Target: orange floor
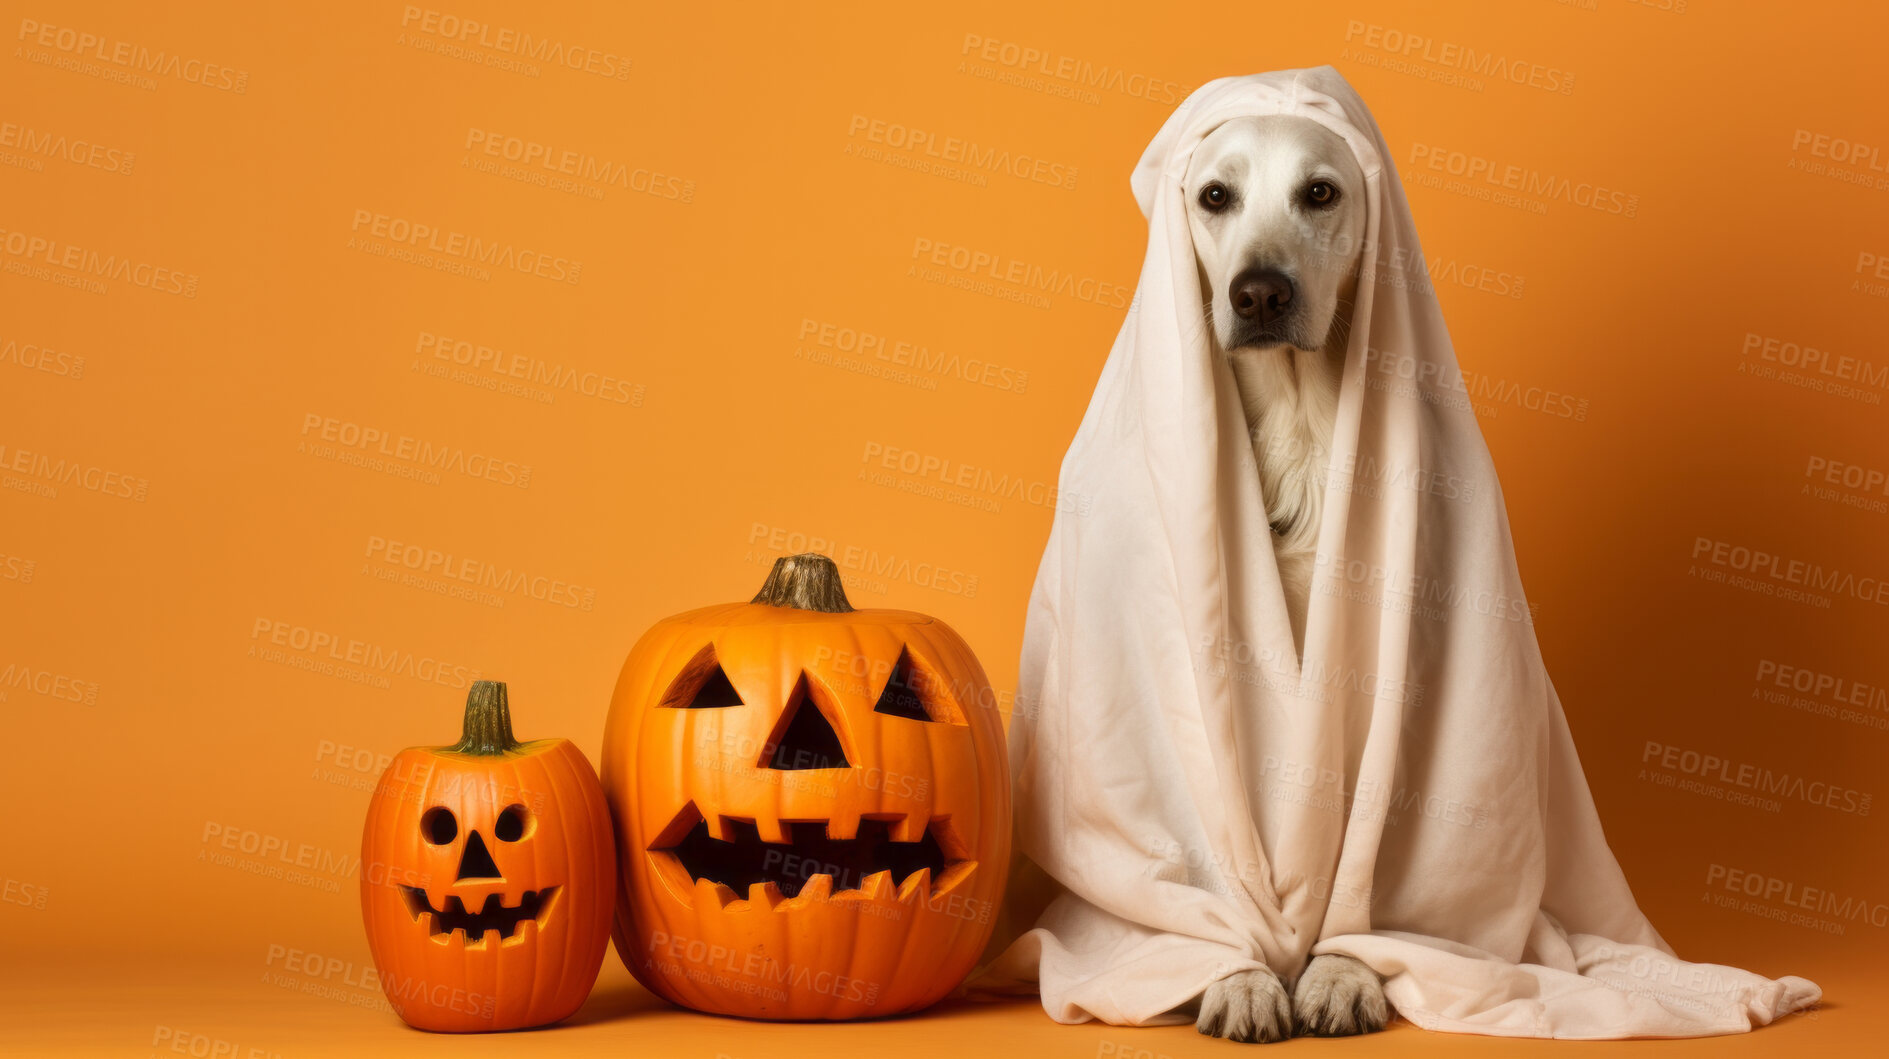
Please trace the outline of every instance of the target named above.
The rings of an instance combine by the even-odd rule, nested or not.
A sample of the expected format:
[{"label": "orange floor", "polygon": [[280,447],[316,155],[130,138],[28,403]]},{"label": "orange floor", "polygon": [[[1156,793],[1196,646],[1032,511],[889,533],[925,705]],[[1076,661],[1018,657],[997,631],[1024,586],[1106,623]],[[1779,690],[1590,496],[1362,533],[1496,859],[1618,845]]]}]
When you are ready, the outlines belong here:
[{"label": "orange floor", "polygon": [[184,964],[133,951],[112,965],[23,966],[10,960],[0,971],[0,1056],[193,1056],[197,1059],[301,1059],[324,1056],[452,1055],[665,1057],[742,1059],[783,1056],[980,1059],[1014,1054],[1039,1059],[1150,1059],[1247,1054],[1245,1048],[1290,1049],[1295,1056],[1546,1056],[1569,1059],[1616,1053],[1665,1057],[1792,1055],[1801,1059],[1884,1054],[1889,1025],[1880,977],[1825,976],[1826,995],[1840,1000],[1750,1034],[1688,1041],[1580,1042],[1527,1041],[1429,1033],[1401,1021],[1382,1034],[1343,1040],[1300,1039],[1278,1046],[1243,1046],[1202,1038],[1188,1026],[1141,1029],[1053,1024],[1034,1002],[983,1004],[951,1001],[912,1018],[853,1024],[772,1024],[708,1017],[675,1009],[639,988],[612,954],[588,1003],[573,1020],[542,1031],[451,1037],[409,1030],[386,1009],[378,993],[351,984],[346,970],[328,980],[271,970],[259,959]]}]

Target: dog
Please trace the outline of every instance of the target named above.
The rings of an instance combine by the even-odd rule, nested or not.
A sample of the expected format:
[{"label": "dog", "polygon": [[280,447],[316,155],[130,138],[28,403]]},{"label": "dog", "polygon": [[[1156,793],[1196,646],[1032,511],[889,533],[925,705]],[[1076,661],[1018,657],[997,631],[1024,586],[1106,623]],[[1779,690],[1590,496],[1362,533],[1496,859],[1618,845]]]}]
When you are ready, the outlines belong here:
[{"label": "dog", "polygon": [[1280,115],[1231,120],[1210,133],[1195,151],[1184,184],[1204,304],[1215,351],[1230,363],[1250,432],[1295,644],[1301,651],[1349,318],[1365,224],[1362,173],[1349,147],[1335,134],[1307,118]]},{"label": "dog", "polygon": [[[1274,115],[1235,119],[1218,127],[1195,149],[1185,181],[1190,228],[1214,353],[1228,360],[1249,430],[1295,645],[1301,652],[1345,349],[1366,224],[1364,174],[1343,138],[1308,118]],[[1211,985],[1200,998],[1196,1026],[1202,1034],[1242,1041],[1275,1041],[1296,1034],[1335,1036],[1376,1031],[1388,1022],[1388,1008],[1376,973],[1352,957],[1328,953],[1311,959],[1290,990],[1271,969],[1238,972]]]}]

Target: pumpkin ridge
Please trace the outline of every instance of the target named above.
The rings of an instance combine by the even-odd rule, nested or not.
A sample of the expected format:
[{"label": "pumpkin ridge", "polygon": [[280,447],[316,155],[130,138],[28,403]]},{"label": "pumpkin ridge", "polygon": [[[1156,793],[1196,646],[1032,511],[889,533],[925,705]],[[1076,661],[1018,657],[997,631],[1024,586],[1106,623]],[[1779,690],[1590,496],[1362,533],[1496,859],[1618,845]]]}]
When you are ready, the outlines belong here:
[{"label": "pumpkin ridge", "polygon": [[[581,791],[575,789],[567,790],[563,779],[572,777],[573,768],[566,755],[558,754],[547,758],[544,781],[559,804],[577,805],[583,802]],[[551,996],[570,996],[567,980],[574,969],[571,961],[540,961],[533,967],[530,1003],[535,1006],[547,978],[547,970],[554,972],[557,977],[548,992]],[[557,859],[566,877],[575,878],[578,874],[577,861],[579,853],[572,842]],[[573,938],[585,936],[584,923],[576,921],[582,911],[574,906],[563,910],[569,920],[563,928]],[[547,870],[543,846],[534,844],[532,870],[535,876],[542,878]],[[512,764],[514,781],[522,793],[523,777],[519,774],[517,764]],[[595,824],[586,820],[586,830]],[[553,774],[561,771],[563,776]]]}]

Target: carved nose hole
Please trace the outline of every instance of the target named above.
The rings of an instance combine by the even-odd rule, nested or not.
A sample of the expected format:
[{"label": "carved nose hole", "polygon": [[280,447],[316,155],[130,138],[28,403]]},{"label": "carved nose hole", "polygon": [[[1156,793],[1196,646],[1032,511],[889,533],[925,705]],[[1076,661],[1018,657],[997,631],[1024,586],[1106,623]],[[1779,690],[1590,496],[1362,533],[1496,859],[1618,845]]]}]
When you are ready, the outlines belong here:
[{"label": "carved nose hole", "polygon": [[771,752],[766,767],[775,770],[801,770],[851,767],[838,734],[807,688],[804,673],[800,686],[791,698],[788,709],[791,714],[776,730],[777,734],[770,742]]},{"label": "carved nose hole", "polygon": [[476,830],[471,833],[457,872],[457,879],[462,880],[486,878],[496,879],[502,877],[480,834]]}]

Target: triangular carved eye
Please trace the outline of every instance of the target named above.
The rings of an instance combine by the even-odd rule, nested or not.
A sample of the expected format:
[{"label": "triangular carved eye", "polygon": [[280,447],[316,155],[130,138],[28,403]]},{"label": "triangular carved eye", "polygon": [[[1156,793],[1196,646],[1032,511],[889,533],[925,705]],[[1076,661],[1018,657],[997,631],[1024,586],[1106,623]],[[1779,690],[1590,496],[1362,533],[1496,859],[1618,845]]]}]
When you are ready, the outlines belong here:
[{"label": "triangular carved eye", "polygon": [[669,708],[718,708],[744,705],[719,663],[713,644],[703,647],[683,668],[661,700],[659,706]]},{"label": "triangular carved eye", "polygon": [[930,670],[912,658],[908,649],[903,649],[874,708],[875,712],[915,720],[943,723],[966,724],[962,712],[942,681]]}]

